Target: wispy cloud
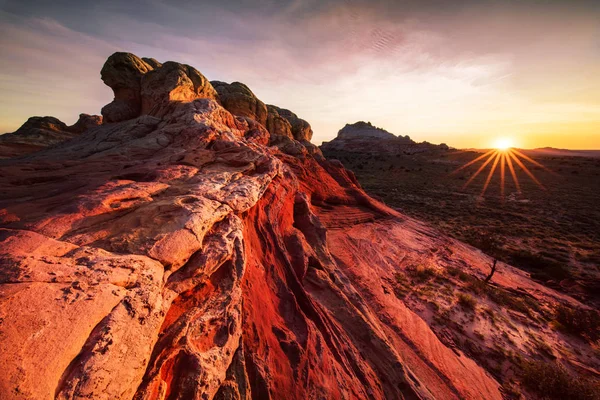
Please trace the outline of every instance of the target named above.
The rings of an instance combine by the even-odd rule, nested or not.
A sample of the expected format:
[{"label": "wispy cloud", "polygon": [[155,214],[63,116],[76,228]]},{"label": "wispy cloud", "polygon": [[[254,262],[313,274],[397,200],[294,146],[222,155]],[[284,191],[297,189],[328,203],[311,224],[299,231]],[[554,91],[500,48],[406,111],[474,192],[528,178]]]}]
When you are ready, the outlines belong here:
[{"label": "wispy cloud", "polygon": [[[448,2],[279,1],[227,1],[198,3],[157,1],[92,3],[86,7],[68,1],[53,8],[41,4],[28,8],[8,0],[0,17],[0,51],[4,57],[0,69],[0,131],[13,130],[30,115],[51,114],[72,123],[79,112],[98,112],[111,98],[111,92],[99,79],[99,69],[107,56],[118,49],[165,61],[169,59],[194,65],[210,79],[245,81],[263,101],[290,108],[313,124],[316,142],[331,139],[343,124],[364,118],[399,134],[408,134],[421,140],[444,141],[459,146],[485,146],[486,136],[515,131],[525,145],[532,123],[577,123],[600,105],[600,80],[595,73],[600,65],[598,10],[582,1],[579,7],[563,8],[559,3],[546,5],[542,12],[524,13],[526,5],[501,6],[497,1],[481,7],[481,2],[465,1],[449,7]],[[600,147],[600,136],[593,146]]]}]

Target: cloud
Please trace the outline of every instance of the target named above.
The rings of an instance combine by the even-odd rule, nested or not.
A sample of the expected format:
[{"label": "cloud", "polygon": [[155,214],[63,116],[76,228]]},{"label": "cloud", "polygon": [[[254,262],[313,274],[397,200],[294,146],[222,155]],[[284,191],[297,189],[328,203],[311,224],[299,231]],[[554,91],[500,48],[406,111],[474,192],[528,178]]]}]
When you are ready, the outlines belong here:
[{"label": "cloud", "polygon": [[395,132],[426,140],[438,139],[459,146],[472,146],[483,137],[510,130],[528,131],[525,126],[546,121],[564,124],[585,117],[600,104],[598,30],[598,8],[583,1],[570,3],[569,9],[557,2],[403,1],[217,1],[198,2],[153,0],[125,2],[117,1],[95,2],[83,7],[80,2],[61,1],[52,5],[7,1],[0,16],[0,51],[6,55],[0,68],[0,130],[13,130],[32,114],[52,114],[71,123],[80,111],[97,113],[111,98],[111,92],[99,79],[100,66],[112,51],[123,50],[164,61],[171,60],[192,64],[209,78],[227,81],[239,80],[247,84],[263,101],[289,108],[313,124],[316,142],[331,139],[344,124],[364,118]]}]

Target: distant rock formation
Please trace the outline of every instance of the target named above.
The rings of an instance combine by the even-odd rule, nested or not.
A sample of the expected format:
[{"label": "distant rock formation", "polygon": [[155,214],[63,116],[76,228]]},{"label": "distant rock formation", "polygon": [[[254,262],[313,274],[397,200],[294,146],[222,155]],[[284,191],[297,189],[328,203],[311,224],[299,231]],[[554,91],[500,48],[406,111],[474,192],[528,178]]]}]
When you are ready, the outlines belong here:
[{"label": "distant rock formation", "polygon": [[[338,133],[337,137],[341,139],[369,138],[390,139],[395,139],[399,137],[383,129],[374,126],[369,122],[359,121],[353,124],[346,124]],[[411,143],[413,143],[408,136],[404,137]]]},{"label": "distant rock formation", "polygon": [[47,116],[45,117],[31,117],[15,132],[0,135],[0,158],[10,158],[19,156],[44,149],[75,137],[93,127],[100,125],[102,122],[102,117],[94,115],[80,114],[79,119],[74,125],[68,126],[57,118]]},{"label": "distant rock formation", "polygon": [[339,131],[337,136],[331,141],[325,142],[319,147],[325,152],[335,152],[339,151],[375,154],[413,154],[427,151],[438,150],[448,150],[448,146],[444,144],[438,145],[434,145],[427,142],[417,143],[412,140],[408,135],[404,136],[397,136],[389,132],[384,129],[373,126],[370,122],[359,121],[353,124],[347,124]]}]

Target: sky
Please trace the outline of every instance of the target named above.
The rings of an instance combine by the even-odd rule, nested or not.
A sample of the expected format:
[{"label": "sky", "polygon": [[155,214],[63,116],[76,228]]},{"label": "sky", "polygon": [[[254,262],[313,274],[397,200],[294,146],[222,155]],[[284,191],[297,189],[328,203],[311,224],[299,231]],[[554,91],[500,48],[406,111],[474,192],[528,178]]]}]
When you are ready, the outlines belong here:
[{"label": "sky", "polygon": [[0,132],[14,131],[32,115],[52,115],[71,125],[80,113],[99,114],[102,106],[112,101],[112,92],[100,79],[100,70],[107,57],[115,51],[129,51],[139,56],[186,63],[197,68],[210,80],[245,82],[263,102],[290,109],[313,125],[313,143],[331,140],[345,124],[363,120],[400,135],[461,148],[487,148],[503,137],[521,148],[552,147],[576,149],[600,149],[600,1],[559,0],[380,0],[201,0],[59,1],[0,0]]}]

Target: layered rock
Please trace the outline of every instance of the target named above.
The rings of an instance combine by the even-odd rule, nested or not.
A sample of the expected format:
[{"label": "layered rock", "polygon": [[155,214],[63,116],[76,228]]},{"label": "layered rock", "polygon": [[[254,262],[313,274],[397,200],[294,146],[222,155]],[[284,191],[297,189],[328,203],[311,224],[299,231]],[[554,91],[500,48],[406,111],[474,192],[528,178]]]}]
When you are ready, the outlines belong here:
[{"label": "layered rock", "polygon": [[168,107],[174,102],[188,102],[200,98],[217,99],[217,93],[210,83],[201,73],[191,66],[168,61],[143,76],[141,83],[141,113],[157,116],[162,116],[169,112]]},{"label": "layered rock", "polygon": [[[469,358],[444,346],[429,327],[399,299],[380,289],[382,282],[392,279],[408,252],[422,251],[422,243],[436,246],[432,232],[369,197],[342,166],[312,155],[309,148],[287,137],[284,146],[266,146],[273,139],[263,125],[249,117],[235,117],[215,100],[194,73],[178,64],[157,66],[133,57],[125,57],[141,68],[145,65],[158,72],[153,81],[153,114],[105,124],[45,151],[16,160],[0,161],[0,182],[4,195],[0,200],[0,363],[0,397],[8,399],[86,398],[103,399],[245,399],[444,398],[501,399],[497,382]],[[134,70],[125,69],[126,77],[108,82],[133,82],[138,78]],[[299,151],[281,151],[288,145]]]},{"label": "layered rock", "polygon": [[73,138],[89,129],[97,126],[102,123],[102,117],[96,115],[80,114],[78,121],[73,126],[68,126],[57,118],[51,117],[31,117],[15,132],[0,135],[0,158],[10,158],[20,156],[49,147]]},{"label": "layered rock", "polygon": [[230,84],[218,81],[211,81],[211,83],[218,93],[222,106],[236,116],[241,116],[253,119],[266,127],[276,141],[285,140],[277,136],[281,136],[301,142],[310,142],[313,134],[310,124],[289,110],[280,108],[273,105],[266,105],[259,99],[255,95],[247,86],[239,82],[234,82]]}]

